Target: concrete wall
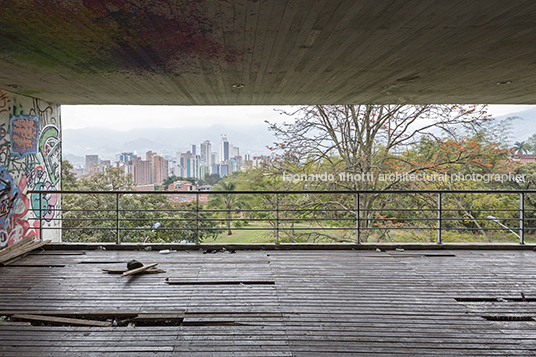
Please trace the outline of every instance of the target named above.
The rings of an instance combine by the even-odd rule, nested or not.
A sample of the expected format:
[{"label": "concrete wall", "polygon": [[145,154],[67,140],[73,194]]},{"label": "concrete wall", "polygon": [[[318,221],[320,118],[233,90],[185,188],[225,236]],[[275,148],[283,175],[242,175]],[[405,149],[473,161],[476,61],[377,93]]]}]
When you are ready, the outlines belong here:
[{"label": "concrete wall", "polygon": [[[61,138],[60,105],[45,102],[40,100],[14,94],[0,89],[0,248],[10,245],[34,233],[40,238],[40,220],[45,228],[58,228],[62,225],[57,211],[61,204],[59,195],[52,194],[44,195],[40,201],[38,194],[29,194],[28,190],[48,190],[61,189]],[[42,238],[57,241],[61,241],[61,231],[57,229],[45,230]],[[41,205],[41,221],[37,211]]]}]

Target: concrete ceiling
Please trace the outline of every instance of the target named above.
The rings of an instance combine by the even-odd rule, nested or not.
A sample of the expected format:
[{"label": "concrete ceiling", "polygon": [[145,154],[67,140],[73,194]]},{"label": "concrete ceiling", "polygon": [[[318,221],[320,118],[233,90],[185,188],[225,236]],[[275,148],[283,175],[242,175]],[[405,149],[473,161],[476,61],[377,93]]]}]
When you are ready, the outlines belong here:
[{"label": "concrete ceiling", "polygon": [[167,105],[289,104],[398,103],[516,103],[536,104],[536,2],[532,0],[459,0],[453,1],[425,0],[112,0],[0,0],[0,88],[63,104],[144,104]]}]

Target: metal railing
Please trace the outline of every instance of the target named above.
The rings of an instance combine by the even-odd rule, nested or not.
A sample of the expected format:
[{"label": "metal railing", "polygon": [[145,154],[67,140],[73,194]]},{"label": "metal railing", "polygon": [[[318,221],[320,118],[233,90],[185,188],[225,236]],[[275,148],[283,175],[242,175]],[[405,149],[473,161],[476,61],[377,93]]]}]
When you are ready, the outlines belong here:
[{"label": "metal railing", "polygon": [[[61,232],[64,241],[127,242],[186,242],[197,243],[221,237],[232,231],[248,231],[263,232],[265,241],[278,242],[350,242],[357,243],[372,242],[433,242],[458,241],[511,242],[513,237],[521,244],[525,244],[527,238],[532,241],[536,228],[533,223],[536,219],[536,191],[499,190],[487,191],[449,191],[422,190],[418,191],[32,191],[28,193],[38,196],[39,206],[33,208],[34,220],[39,220],[40,236],[46,231]],[[52,195],[59,195],[62,204],[47,207],[46,200]]]}]

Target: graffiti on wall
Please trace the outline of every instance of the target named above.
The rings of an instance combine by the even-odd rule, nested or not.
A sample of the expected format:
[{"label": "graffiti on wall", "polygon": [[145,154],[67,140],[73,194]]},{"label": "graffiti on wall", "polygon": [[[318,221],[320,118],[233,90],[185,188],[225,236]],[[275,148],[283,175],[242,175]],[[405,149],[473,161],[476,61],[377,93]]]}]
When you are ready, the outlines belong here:
[{"label": "graffiti on wall", "polygon": [[21,157],[27,154],[37,154],[37,146],[39,127],[39,118],[32,115],[11,116],[10,123],[11,145],[12,154],[21,156]]},{"label": "graffiti on wall", "polygon": [[59,226],[60,222],[54,219],[59,209],[60,201],[56,194],[28,194],[29,190],[49,191],[59,189],[61,173],[61,141],[59,123],[59,106],[46,103],[38,100],[6,93],[0,90],[0,249],[34,233],[39,237],[40,224],[49,227]]}]

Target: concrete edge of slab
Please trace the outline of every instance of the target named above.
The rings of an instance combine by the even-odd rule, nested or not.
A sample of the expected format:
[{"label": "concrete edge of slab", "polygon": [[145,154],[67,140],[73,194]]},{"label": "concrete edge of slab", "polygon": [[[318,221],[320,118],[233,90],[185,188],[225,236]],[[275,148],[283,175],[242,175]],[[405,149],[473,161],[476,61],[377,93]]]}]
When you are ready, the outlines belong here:
[{"label": "concrete edge of slab", "polygon": [[502,243],[446,243],[442,244],[432,243],[364,243],[360,244],[352,243],[241,243],[202,243],[198,244],[160,243],[123,243],[119,244],[111,243],[50,243],[44,248],[47,250],[95,250],[104,248],[107,250],[145,250],[148,246],[153,250],[171,249],[182,250],[196,250],[200,249],[211,250],[220,250],[224,248],[228,250],[373,250],[377,249],[386,250],[404,249],[405,250],[536,250],[536,244]]}]

